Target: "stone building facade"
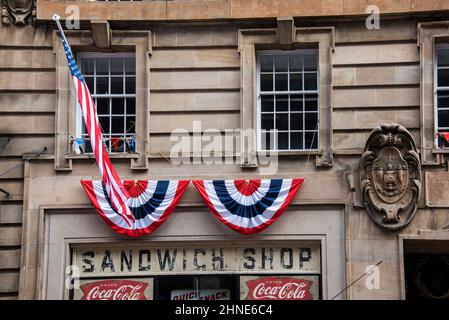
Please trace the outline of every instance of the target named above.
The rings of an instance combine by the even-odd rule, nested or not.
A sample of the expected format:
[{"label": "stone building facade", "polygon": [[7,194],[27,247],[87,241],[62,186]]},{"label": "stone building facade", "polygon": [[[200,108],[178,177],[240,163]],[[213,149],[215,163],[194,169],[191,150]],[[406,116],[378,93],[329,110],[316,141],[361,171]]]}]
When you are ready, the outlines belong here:
[{"label": "stone building facade", "polygon": [[[74,265],[84,270],[92,264],[98,272],[82,277],[82,281],[120,278],[149,280],[151,298],[166,298],[174,279],[216,282],[234,298],[245,297],[242,281],[266,275],[301,277],[313,280],[312,295],[319,299],[385,299],[448,298],[448,271],[449,261],[449,176],[446,158],[449,149],[443,134],[449,127],[449,77],[449,2],[420,0],[372,1],[376,8],[367,10],[366,1],[236,0],[145,1],[1,1],[0,42],[0,299],[68,299],[80,297],[66,285],[67,266]],[[85,75],[92,78],[98,91],[102,81],[120,78],[122,95],[95,98],[123,100],[128,109],[107,110],[111,158],[122,179],[249,179],[302,177],[306,180],[292,204],[278,221],[258,235],[241,235],[225,227],[209,211],[191,184],[173,214],[156,232],[137,240],[115,234],[96,214],[80,184],[80,179],[98,179],[98,169],[85,141],[67,64],[52,16],[60,15],[69,41]],[[259,259],[270,262],[265,250],[273,250],[273,268],[256,271],[243,270],[231,262],[220,272],[196,269],[150,270],[141,269],[127,274],[101,268],[105,256],[112,255],[120,261],[120,252],[134,247],[136,264],[143,249],[158,253],[174,248],[206,264],[222,248],[226,259],[238,260],[239,249],[252,248],[256,264]],[[229,132],[234,147],[211,154],[195,146],[178,162],[172,161],[175,131],[193,139],[212,133],[223,139]],[[283,97],[288,97],[286,129],[275,138],[274,172],[264,167],[262,131],[283,125],[283,111],[264,112],[266,100],[280,110]],[[106,75],[88,69],[101,58],[110,62]],[[116,134],[131,136],[134,147],[116,146]],[[378,269],[350,287],[344,288],[377,263]],[[114,76],[111,61],[120,61],[122,70]],[[293,111],[295,98],[308,110]],[[238,129],[257,132],[243,138]],[[120,121],[123,131],[114,129],[113,120]],[[288,263],[282,260],[285,252],[293,254]],[[295,265],[308,259],[305,271]],[[219,163],[224,155],[231,159],[230,163]],[[127,128],[127,119],[132,117],[132,128]],[[376,9],[381,13],[377,27]],[[306,247],[311,256],[302,256]],[[295,58],[303,64],[297,69]]]}]

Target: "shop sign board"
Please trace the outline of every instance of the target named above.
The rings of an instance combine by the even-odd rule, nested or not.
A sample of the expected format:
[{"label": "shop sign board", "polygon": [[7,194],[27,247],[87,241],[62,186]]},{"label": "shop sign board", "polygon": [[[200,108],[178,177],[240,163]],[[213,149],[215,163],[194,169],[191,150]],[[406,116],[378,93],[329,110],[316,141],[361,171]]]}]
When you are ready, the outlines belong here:
[{"label": "shop sign board", "polygon": [[73,262],[79,269],[81,277],[141,276],[146,275],[177,274],[226,273],[236,272],[243,273],[267,273],[316,274],[320,273],[320,245],[284,244],[268,245],[253,245],[249,243],[236,247],[214,247],[208,246],[186,247],[167,247],[123,246],[99,247],[73,248]]}]

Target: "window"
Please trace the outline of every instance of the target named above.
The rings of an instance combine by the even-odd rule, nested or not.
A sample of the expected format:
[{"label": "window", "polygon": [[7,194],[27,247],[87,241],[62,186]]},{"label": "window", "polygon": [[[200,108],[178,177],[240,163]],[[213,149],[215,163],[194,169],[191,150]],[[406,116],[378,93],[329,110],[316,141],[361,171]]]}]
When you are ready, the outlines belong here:
[{"label": "window", "polygon": [[[79,63],[83,75],[90,90],[96,106],[100,124],[108,152],[131,152],[135,151],[135,132],[136,98],[136,73],[135,58],[134,54],[103,54],[83,53],[79,55]],[[79,121],[77,137],[81,136],[83,141],[82,148],[84,152],[91,154],[92,150],[86,128],[81,118],[81,112],[79,112]]]},{"label": "window", "polygon": [[[440,45],[436,47],[436,55],[435,90],[436,112],[436,130],[438,133],[449,132],[449,45]],[[437,135],[436,141],[438,148],[449,147],[449,144],[442,135]]]},{"label": "window", "polygon": [[285,52],[261,51],[257,57],[257,88],[258,94],[257,98],[258,116],[258,150],[264,150],[292,151],[309,150],[317,150],[319,145],[319,123],[318,62],[318,50],[296,50]]},{"label": "window", "polygon": [[223,275],[193,276],[189,275],[187,276],[161,276],[155,277],[155,299],[158,300],[236,300],[238,295],[238,277],[235,275]]}]

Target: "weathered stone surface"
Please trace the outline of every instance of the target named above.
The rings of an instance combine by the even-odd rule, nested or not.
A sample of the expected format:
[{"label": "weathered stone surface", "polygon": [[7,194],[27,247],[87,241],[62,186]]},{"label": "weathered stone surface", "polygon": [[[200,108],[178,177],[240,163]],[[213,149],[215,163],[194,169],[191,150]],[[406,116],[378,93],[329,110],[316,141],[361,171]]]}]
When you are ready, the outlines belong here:
[{"label": "weathered stone surface", "polygon": [[211,71],[155,71],[151,73],[151,85],[150,89],[164,90],[177,89],[175,90],[186,89],[239,89],[240,83],[240,75],[239,71],[218,71],[215,70]]},{"label": "weathered stone surface", "polygon": [[55,76],[54,72],[43,71],[23,72],[0,71],[0,86],[1,90],[55,90]]},{"label": "weathered stone surface", "polygon": [[165,112],[186,111],[208,111],[212,110],[217,111],[240,111],[240,94],[237,90],[236,92],[150,92],[150,112],[159,111]]},{"label": "weathered stone surface", "polygon": [[398,88],[355,88],[333,89],[333,102],[335,108],[352,108],[375,107],[417,107],[420,105],[419,94],[419,87],[400,87]]},{"label": "weathered stone surface", "polygon": [[[19,269],[20,265],[20,250],[2,250],[4,251],[0,251],[0,269]],[[0,277],[1,279],[1,274]]]},{"label": "weathered stone surface", "polygon": [[388,112],[382,111],[376,111],[360,110],[354,111],[341,109],[343,110],[334,111],[333,117],[334,129],[337,130],[360,129],[369,129],[385,122],[393,122],[398,123],[407,128],[413,129],[419,128],[419,110],[388,110]]},{"label": "weathered stone surface", "polygon": [[0,68],[55,68],[55,58],[53,52],[50,50],[26,50],[16,49],[14,50],[0,50]]},{"label": "weathered stone surface", "polygon": [[433,172],[429,171],[425,173],[426,195],[426,204],[430,207],[449,207],[449,197],[448,193],[441,191],[449,189],[449,172]]},{"label": "weathered stone surface", "polygon": [[0,134],[50,134],[54,133],[54,115],[31,115],[0,115]]},{"label": "weathered stone surface", "polygon": [[38,94],[32,93],[0,93],[0,113],[15,112],[55,112],[55,98],[54,94],[46,94],[42,93]]},{"label": "weathered stone surface", "polygon": [[11,226],[13,227],[7,226],[0,226],[0,246],[20,246],[21,244],[21,237],[22,231],[20,226]]},{"label": "weathered stone surface", "polygon": [[180,49],[154,50],[150,60],[151,68],[166,68],[170,69],[181,68],[188,68],[211,67],[215,68],[222,67],[239,67],[240,63],[237,49],[208,49]]},{"label": "weathered stone surface", "polygon": [[419,62],[419,52],[416,43],[391,43],[389,44],[356,44],[352,45],[336,46],[333,58],[333,65],[350,64],[371,64],[378,63]]},{"label": "weathered stone surface", "polygon": [[180,130],[186,130],[192,133],[194,122],[199,123],[202,130],[212,129],[222,131],[226,129],[237,129],[240,127],[239,118],[239,114],[233,113],[228,113],[219,115],[196,112],[197,113],[172,115],[168,114],[159,114],[153,115],[150,119],[150,133],[170,133],[177,129]]},{"label": "weathered stone surface", "polygon": [[419,66],[405,66],[401,65],[393,66],[382,66],[370,67],[354,67],[334,68],[333,73],[333,82],[334,86],[362,86],[371,85],[375,86],[414,84],[419,85]]},{"label": "weathered stone surface", "polygon": [[3,202],[0,206],[0,224],[17,224],[22,222],[22,215],[23,205],[20,203],[11,203]]}]

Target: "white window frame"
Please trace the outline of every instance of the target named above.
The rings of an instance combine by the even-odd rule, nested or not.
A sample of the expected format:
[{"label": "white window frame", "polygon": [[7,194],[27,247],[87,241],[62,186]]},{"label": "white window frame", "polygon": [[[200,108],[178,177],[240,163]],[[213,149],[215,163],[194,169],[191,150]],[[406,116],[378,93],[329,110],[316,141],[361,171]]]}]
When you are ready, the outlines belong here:
[{"label": "white window frame", "polygon": [[[449,95],[449,87],[438,87],[438,69],[440,69],[438,65],[438,50],[443,49],[449,49],[449,44],[441,43],[441,44],[435,44],[434,57],[434,84],[434,122],[435,148],[441,150],[445,150],[449,149],[449,147],[440,147],[438,144],[438,138],[437,133],[442,129],[438,125],[438,91],[446,90]],[[443,67],[443,69],[449,69],[449,67]],[[447,129],[442,130],[449,130],[449,126]],[[449,110],[449,108],[446,109]]]},{"label": "white window frame", "polygon": [[[320,145],[320,85],[319,81],[320,77],[319,54],[319,49],[296,49],[287,51],[279,50],[260,50],[256,52],[256,94],[257,122],[256,126],[257,138],[257,151],[260,152],[304,152],[319,151]],[[302,78],[302,86],[303,90],[299,91],[275,91],[275,77],[273,77],[273,91],[269,94],[278,95],[294,95],[317,94],[317,126],[316,130],[305,130],[305,109],[303,112],[303,130],[294,130],[303,133],[303,149],[291,149],[289,144],[289,149],[277,149],[277,139],[274,140],[275,145],[275,149],[262,149],[261,145],[262,139],[261,134],[262,130],[261,125],[261,105],[260,74],[260,55],[289,55],[293,53],[304,54],[316,54],[317,60],[317,90],[304,90],[304,76]],[[316,132],[315,138],[317,147],[313,149],[305,149],[305,133],[309,131]],[[290,136],[290,101],[289,104],[289,118],[288,127],[289,127],[288,132]],[[302,75],[304,75],[304,66],[303,65]],[[288,70],[286,74],[290,74],[290,70]],[[291,81],[287,81],[289,87]],[[272,132],[277,133],[276,128]],[[306,103],[304,99],[302,103]],[[274,118],[274,123],[277,121]],[[273,69],[273,74],[275,73]]]},{"label": "white window frame", "polygon": [[[109,58],[113,57],[122,58],[134,58],[136,61],[136,56],[134,52],[105,53],[97,52],[80,52],[77,56],[77,62],[79,67],[82,73],[81,66],[81,58]],[[81,109],[78,100],[76,102],[76,138],[80,137],[83,138],[83,134],[82,125],[83,122]],[[98,95],[91,92],[92,98],[132,98],[136,99],[136,92],[133,94],[112,94]],[[134,132],[131,134],[126,134],[132,136],[133,134],[135,143],[137,143],[136,134],[136,128],[134,128]],[[125,151],[115,152],[108,150],[109,153],[120,154],[128,152],[125,147]],[[94,152],[85,152],[85,145],[83,142],[84,154],[91,154]],[[111,81],[109,81],[109,92],[111,92]],[[126,116],[126,114],[114,114],[117,116]],[[137,111],[135,108],[135,112],[134,116],[137,117]],[[134,77],[136,80],[137,74],[137,69],[136,71]],[[124,81],[126,81],[126,77],[124,74]],[[111,75],[106,76],[110,79]],[[110,133],[106,133],[106,135],[111,135]],[[113,117],[111,113],[110,118]],[[96,75],[94,72],[94,78]],[[135,85],[137,90],[136,83]],[[111,122],[111,119],[108,120]],[[125,82],[124,87],[125,89]],[[126,126],[126,120],[125,123]]]}]

